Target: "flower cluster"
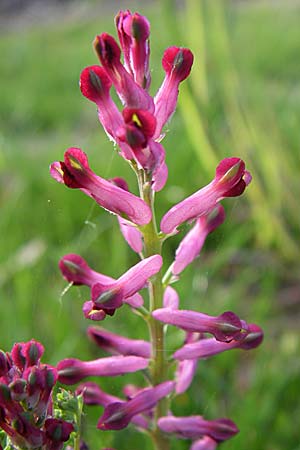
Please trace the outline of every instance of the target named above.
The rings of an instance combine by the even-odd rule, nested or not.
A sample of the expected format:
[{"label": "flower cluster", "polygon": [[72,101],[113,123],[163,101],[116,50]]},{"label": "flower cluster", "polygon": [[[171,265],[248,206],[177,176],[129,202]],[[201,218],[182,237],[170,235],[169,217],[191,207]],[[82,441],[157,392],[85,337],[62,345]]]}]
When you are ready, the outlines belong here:
[{"label": "flower cluster", "polygon": [[[221,442],[230,438],[239,431],[231,420],[223,418],[208,420],[198,415],[187,417],[174,417],[171,410],[171,398],[188,390],[196,372],[198,361],[234,348],[249,350],[259,345],[264,334],[257,325],[248,323],[229,310],[215,316],[181,308],[177,292],[170,284],[178,280],[182,272],[199,254],[208,235],[225,221],[225,212],[220,202],[223,198],[241,196],[252,178],[240,157],[225,158],[218,164],[214,177],[210,183],[171,208],[162,217],[159,231],[155,218],[154,194],[166,185],[168,174],[165,151],[163,147],[164,127],[175,111],[180,84],[190,73],[193,61],[192,51],[176,46],[166,49],[161,62],[166,76],[154,97],[150,96],[149,43],[150,26],[147,18],[127,10],[119,13],[115,19],[120,46],[111,35],[104,33],[95,38],[94,48],[101,65],[87,66],[80,75],[80,88],[83,95],[96,104],[99,120],[109,138],[113,141],[120,155],[133,169],[138,179],[139,197],[131,192],[123,178],[103,179],[90,168],[87,156],[81,149],[73,147],[66,150],[63,161],[53,163],[50,168],[51,177],[72,189],[78,189],[91,198],[100,206],[116,216],[122,233],[127,243],[140,256],[140,261],[117,279],[93,270],[80,255],[69,254],[62,257],[58,265],[65,279],[75,285],[87,285],[90,289],[90,298],[82,305],[85,318],[95,321],[103,321],[107,315],[113,316],[119,308],[129,304],[147,324],[150,332],[150,341],[120,336],[98,326],[89,326],[88,333],[89,338],[111,355],[91,361],[81,361],[75,358],[62,360],[57,366],[59,380],[66,384],[74,384],[90,376],[109,377],[137,371],[147,372],[148,385],[141,387],[125,385],[123,397],[116,397],[104,392],[95,382],[85,381],[77,387],[77,392],[83,393],[85,403],[103,405],[104,411],[98,422],[99,430],[119,430],[131,423],[139,429],[148,431],[157,449],[169,449],[169,435],[192,440],[191,449],[213,450]],[[180,226],[185,223],[191,224],[190,229],[183,238],[176,252],[174,260],[163,277],[162,242],[180,231]],[[166,323],[185,331],[185,342],[170,356],[165,349]],[[109,94],[113,86],[120,101],[121,109]],[[141,293],[144,288],[148,288],[148,302]]]},{"label": "flower cluster", "polygon": [[68,441],[71,433],[74,429],[73,424],[60,418],[55,418],[53,414],[53,404],[52,393],[58,377],[57,371],[55,367],[41,363],[40,359],[44,351],[43,347],[39,342],[32,340],[25,343],[15,343],[10,353],[0,352],[0,428],[4,430],[14,448],[28,449],[59,450],[63,448],[64,442]]}]

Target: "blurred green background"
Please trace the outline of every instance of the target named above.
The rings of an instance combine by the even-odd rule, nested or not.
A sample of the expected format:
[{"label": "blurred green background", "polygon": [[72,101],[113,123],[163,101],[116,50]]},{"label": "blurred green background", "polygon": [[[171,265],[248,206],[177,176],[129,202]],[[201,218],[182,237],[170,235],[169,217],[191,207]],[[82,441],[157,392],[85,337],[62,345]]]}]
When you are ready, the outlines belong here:
[{"label": "blurred green background", "polygon": [[[202,414],[209,419],[227,416],[237,422],[241,433],[221,446],[225,450],[299,450],[300,382],[299,334],[300,288],[299,274],[300,122],[300,1],[234,1],[209,0],[122,2],[102,1],[37,2],[31,7],[22,7],[22,2],[12,8],[1,11],[0,62],[1,99],[0,104],[1,133],[0,138],[0,221],[1,349],[9,350],[14,342],[36,338],[46,346],[44,361],[54,364],[64,357],[95,358],[101,354],[85,338],[86,320],[82,318],[81,305],[88,296],[86,288],[73,288],[64,293],[65,286],[57,267],[58,258],[69,252],[80,253],[95,270],[117,277],[137,261],[137,256],[123,243],[115,218],[93,204],[91,200],[54,182],[49,176],[48,167],[52,161],[62,159],[66,147],[79,146],[88,153],[91,166],[102,177],[125,176],[136,193],[135,179],[126,164],[116,153],[98,123],[95,106],[81,96],[78,86],[79,74],[83,67],[97,63],[91,44],[95,35],[105,31],[114,33],[113,18],[120,8],[131,8],[147,16],[151,22],[151,39],[152,95],[157,91],[163,77],[160,60],[164,49],[170,45],[189,46],[195,54],[195,60],[191,78],[181,88],[179,105],[164,142],[170,174],[166,188],[157,195],[158,215],[212,179],[217,162],[227,156],[242,156],[254,178],[242,198],[224,200],[227,216],[226,223],[210,237],[200,258],[187,269],[176,287],[181,296],[181,308],[193,308],[213,315],[230,309],[248,321],[260,324],[266,333],[263,345],[252,352],[232,351],[200,363],[190,391],[174,400],[173,409],[177,415]],[[152,449],[148,439],[129,428],[114,435],[95,431],[95,425],[102,408],[89,409],[84,434],[92,450],[111,445],[117,449]],[[131,337],[147,337],[147,331],[140,319],[124,308],[103,323],[107,328]],[[101,386],[117,396],[123,384],[134,379],[129,375],[119,379],[101,380]],[[183,234],[169,240],[165,247],[167,267]],[[173,330],[168,341],[170,352],[180,344],[182,335]],[[172,449],[189,449],[189,441],[174,441]],[[135,375],[135,382],[142,383],[141,375]]]}]

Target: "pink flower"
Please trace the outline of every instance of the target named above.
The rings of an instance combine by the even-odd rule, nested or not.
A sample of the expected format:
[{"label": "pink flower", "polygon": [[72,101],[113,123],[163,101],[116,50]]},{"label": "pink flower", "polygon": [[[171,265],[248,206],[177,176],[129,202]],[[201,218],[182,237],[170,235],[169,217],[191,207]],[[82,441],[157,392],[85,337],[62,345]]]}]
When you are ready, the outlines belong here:
[{"label": "pink flower", "polygon": [[138,371],[144,369],[148,366],[148,359],[135,356],[113,356],[90,361],[82,361],[73,358],[65,359],[59,362],[57,366],[58,376],[59,381],[64,384],[71,385],[76,383],[89,376],[116,376]]},{"label": "pink flower", "polygon": [[156,130],[154,136],[155,139],[161,135],[161,130],[174,112],[176,107],[178,95],[178,87],[181,82],[188,77],[193,63],[193,54],[189,49],[176,47],[171,47],[166,49],[163,56],[162,63],[163,68],[166,74],[163,82],[154,99],[155,107],[155,115],[157,122]]},{"label": "pink flower", "polygon": [[[120,398],[107,393],[100,389],[100,388],[96,383],[92,382],[84,382],[77,387],[76,392],[78,394],[83,394],[83,399],[85,404],[90,405],[100,405],[105,407],[112,403],[125,403],[126,401]],[[140,414],[136,414],[130,421],[136,426],[143,429],[148,429],[148,421]]]},{"label": "pink flower", "polygon": [[129,74],[121,62],[121,50],[114,38],[107,33],[103,33],[94,39],[94,48],[104,68],[111,80],[118,94],[124,105],[130,108],[134,108],[147,110],[150,112],[154,112],[154,105],[152,97],[138,84],[134,80],[131,74]]},{"label": "pink flower", "polygon": [[197,367],[198,363],[198,359],[189,359],[191,360],[187,360],[179,361],[176,372],[175,376],[176,380],[176,388],[175,390],[177,394],[181,394],[185,392],[190,386],[193,380]]},{"label": "pink flower", "polygon": [[228,342],[235,338],[241,338],[242,332],[242,324],[239,318],[232,312],[225,312],[221,315],[216,317],[189,310],[177,310],[169,308],[160,308],[153,311],[152,316],[156,319],[164,323],[174,325],[182,329],[190,332],[207,333],[213,334],[217,340],[221,341]]},{"label": "pink flower", "polygon": [[209,184],[170,209],[163,217],[161,223],[161,229],[163,233],[168,234],[175,232],[177,227],[186,221],[193,220],[205,214],[208,214],[224,197],[232,197],[241,195],[251,180],[251,175],[246,171],[244,162],[238,158],[226,158],[220,162],[216,170],[216,175],[213,181]]},{"label": "pink flower", "polygon": [[134,416],[150,409],[154,407],[158,401],[170,394],[174,387],[174,382],[170,381],[166,381],[156,386],[144,389],[133,398],[124,403],[113,403],[108,405],[99,420],[97,427],[102,430],[119,430],[126,427]]},{"label": "pink flower", "polygon": [[[181,394],[187,390],[192,382],[197,369],[198,361],[197,357],[193,359],[182,360],[178,361],[176,372],[175,371],[176,388],[175,390],[177,394]],[[194,342],[198,341],[201,335],[198,333],[187,332],[186,335],[185,344]]]},{"label": "pink flower", "polygon": [[208,436],[205,436],[193,442],[192,447],[191,445],[190,450],[216,450],[218,444],[215,440]]},{"label": "pink flower", "polygon": [[228,419],[205,420],[202,416],[196,416],[182,417],[168,416],[166,417],[162,417],[158,419],[158,425],[161,430],[167,433],[172,433],[181,438],[197,439],[207,435],[218,442],[226,440],[234,436],[239,431],[234,422]]},{"label": "pink flower", "polygon": [[59,267],[65,279],[69,282],[71,282],[75,285],[85,285],[91,287],[98,282],[100,283],[109,285],[115,281],[114,279],[110,277],[97,272],[91,269],[87,263],[80,255],[74,254],[67,254],[62,257],[59,262]]},{"label": "pink flower", "polygon": [[213,338],[203,339],[193,343],[189,343],[185,345],[174,353],[173,358],[180,360],[200,358],[207,358],[231,349],[238,348],[245,350],[249,350],[257,347],[262,342],[263,338],[263,333],[262,329],[258,326],[253,324],[248,324],[248,330],[245,335],[244,339],[239,340],[237,341],[233,340],[230,342],[220,342]]},{"label": "pink flower", "polygon": [[164,308],[170,308],[176,310],[178,309],[179,305],[179,298],[178,294],[174,288],[170,286],[167,286],[164,292],[163,300],[163,304]]},{"label": "pink flower", "polygon": [[64,158],[64,162],[56,162],[51,165],[50,172],[51,176],[57,181],[63,183],[71,188],[78,188],[91,197],[101,206],[111,212],[127,219],[138,225],[146,225],[151,219],[151,211],[147,204],[141,199],[108,181],[96,175],[90,168],[88,164],[88,160],[86,155],[81,149],[75,148],[70,148],[65,153]]},{"label": "pink flower", "polygon": [[149,45],[150,25],[147,18],[137,13],[132,14],[129,10],[125,11],[120,11],[115,20],[117,28],[119,39],[124,56],[124,65],[127,71],[131,73],[138,85],[145,89],[149,88],[151,80],[149,68],[149,60],[150,50]]},{"label": "pink flower", "polygon": [[217,205],[213,210],[197,219],[195,224],[191,230],[186,234],[176,251],[175,261],[172,267],[172,273],[176,275],[180,274],[186,267],[189,264],[198,256],[205,242],[207,235],[213,231],[225,221],[225,213],[222,205]]},{"label": "pink flower", "polygon": [[131,268],[117,280],[109,285],[101,283],[94,284],[92,288],[92,297],[93,307],[96,309],[102,309],[105,311],[114,310],[122,305],[124,299],[129,298],[136,294],[141,289],[145,286],[148,279],[157,273],[160,269],[162,265],[162,259],[160,255],[154,255],[144,259]]},{"label": "pink flower", "polygon": [[150,344],[148,341],[133,339],[126,338],[106,330],[98,326],[91,326],[87,328],[87,333],[90,339],[96,343],[100,348],[105,350],[113,354],[118,354],[126,356],[129,355],[140,356],[146,358],[150,358],[151,348]]}]

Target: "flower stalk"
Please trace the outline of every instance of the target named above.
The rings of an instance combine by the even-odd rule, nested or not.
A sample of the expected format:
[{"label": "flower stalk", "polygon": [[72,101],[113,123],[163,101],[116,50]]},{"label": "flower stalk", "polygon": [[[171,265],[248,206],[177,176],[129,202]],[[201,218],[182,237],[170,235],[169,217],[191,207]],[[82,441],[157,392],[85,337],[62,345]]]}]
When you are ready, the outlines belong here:
[{"label": "flower stalk", "polygon": [[[117,279],[93,270],[80,255],[70,254],[61,258],[59,267],[66,280],[74,285],[87,285],[90,289],[90,299],[83,304],[83,314],[89,320],[104,321],[107,315],[114,316],[125,304],[147,323],[150,340],[121,336],[101,327],[89,327],[88,336],[103,350],[114,355],[90,361],[81,361],[75,358],[67,358],[57,364],[59,382],[74,384],[89,376],[110,377],[144,370],[144,385],[140,387],[128,385],[123,388],[125,399],[103,392],[97,384],[86,381],[80,387],[85,403],[102,405],[105,409],[97,424],[99,432],[122,429],[131,424],[151,437],[155,450],[170,450],[172,434],[192,441],[190,449],[203,448],[214,450],[219,443],[232,437],[239,431],[230,419],[209,420],[198,415],[183,418],[172,415],[171,398],[186,391],[192,382],[200,359],[235,348],[248,350],[260,344],[264,335],[260,328],[241,319],[232,311],[221,312],[215,316],[184,308],[172,283],[179,280],[185,268],[199,256],[208,235],[225,221],[225,213],[221,201],[226,198],[240,196],[251,182],[251,176],[245,167],[244,161],[237,157],[225,158],[217,166],[215,176],[211,182],[174,206],[164,214],[158,227],[155,215],[155,194],[165,186],[168,176],[165,150],[162,144],[165,126],[175,111],[181,83],[189,76],[193,62],[193,53],[188,49],[174,46],[165,50],[161,63],[166,76],[154,97],[150,95],[149,45],[150,25],[145,17],[127,10],[119,12],[115,20],[120,46],[113,36],[103,33],[94,38],[94,48],[101,64],[84,68],[80,77],[80,88],[83,95],[97,105],[98,119],[111,140],[115,143],[121,157],[130,165],[137,177],[139,196],[132,194],[124,178],[104,179],[93,172],[89,165],[87,155],[79,148],[68,148],[62,162],[54,162],[49,171],[55,180],[73,189],[78,189],[103,208],[116,216],[125,241],[141,260]],[[192,225],[178,246],[173,262],[166,262],[169,268],[163,277],[163,243],[175,234],[179,233],[183,224]],[[167,325],[184,330],[186,336],[181,348],[170,354],[166,348]],[[109,93],[113,87],[122,104],[121,110]],[[148,289],[148,300],[144,299],[143,288]]]}]

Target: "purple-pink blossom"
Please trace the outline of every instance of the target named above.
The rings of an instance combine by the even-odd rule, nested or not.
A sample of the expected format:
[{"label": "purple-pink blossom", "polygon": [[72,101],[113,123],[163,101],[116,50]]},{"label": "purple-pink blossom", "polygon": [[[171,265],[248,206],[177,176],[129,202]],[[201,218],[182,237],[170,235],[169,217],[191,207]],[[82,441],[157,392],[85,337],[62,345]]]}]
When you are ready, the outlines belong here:
[{"label": "purple-pink blossom", "polygon": [[135,356],[113,356],[111,357],[102,358],[90,361],[83,361],[73,358],[68,358],[61,361],[57,364],[58,380],[64,384],[71,385],[76,383],[89,376],[116,376],[138,371],[144,369],[148,366],[148,359]]},{"label": "purple-pink blossom", "polygon": [[178,95],[178,87],[180,83],[189,76],[193,61],[193,53],[188,49],[173,46],[165,50],[162,60],[162,65],[165,72],[165,77],[163,82],[154,99],[155,107],[155,115],[157,122],[155,133],[154,135],[155,139],[159,138],[162,132],[162,129],[174,112],[176,108]]},{"label": "purple-pink blossom", "polygon": [[207,235],[213,231],[225,221],[225,212],[223,206],[219,204],[211,211],[198,218],[192,228],[183,239],[176,251],[175,260],[172,266],[172,273],[175,275],[179,275],[199,254],[205,242]]},{"label": "purple-pink blossom", "polygon": [[258,326],[254,324],[249,324],[247,331],[243,339],[239,340],[233,340],[230,342],[220,342],[213,338],[201,339],[199,341],[185,344],[185,345],[174,353],[173,357],[178,360],[193,359],[197,358],[202,359],[207,358],[231,349],[238,348],[245,350],[253,349],[260,345],[263,339],[263,333],[262,329]]},{"label": "purple-pink blossom", "polygon": [[229,419],[224,418],[213,420],[206,420],[201,416],[177,417],[169,415],[171,416],[162,417],[158,419],[158,425],[161,430],[167,433],[171,433],[181,438],[197,439],[207,435],[219,443],[230,438],[237,434],[239,430],[238,429],[234,422]]},{"label": "purple-pink blossom", "polygon": [[161,231],[166,234],[174,233],[177,227],[183,223],[197,218],[210,212],[224,197],[233,197],[241,195],[251,180],[251,176],[249,172],[245,170],[245,163],[239,158],[234,157],[223,159],[216,168],[216,174],[212,182],[184,200],[171,208],[163,217],[161,223]]},{"label": "purple-pink blossom", "polygon": [[212,333],[218,341],[228,342],[235,338],[240,339],[243,334],[243,326],[241,321],[233,312],[229,311],[225,312],[219,316],[212,316],[194,311],[188,310],[177,310],[170,308],[162,308],[154,310],[152,314],[154,318],[164,323],[174,325],[186,331],[202,333]]},{"label": "purple-pink blossom", "polygon": [[108,405],[99,420],[97,427],[102,430],[119,430],[125,428],[136,414],[139,414],[152,408],[156,405],[158,401],[170,394],[174,388],[174,382],[170,381],[166,381],[156,386],[144,389],[131,399],[124,403],[113,403]]},{"label": "purple-pink blossom", "polygon": [[117,354],[126,356],[131,355],[140,356],[146,358],[150,358],[151,350],[151,346],[149,342],[141,339],[130,339],[120,335],[111,332],[101,327],[97,326],[90,326],[87,330],[87,334],[90,339],[100,348],[113,354]]},{"label": "purple-pink blossom", "polygon": [[50,170],[51,176],[57,181],[66,185],[71,188],[77,188],[81,190],[87,195],[91,197],[101,206],[111,212],[127,219],[138,225],[146,225],[151,219],[151,211],[149,207],[141,198],[137,197],[133,194],[98,176],[90,169],[86,155],[80,148],[70,148],[65,153],[64,158],[64,162],[56,162],[51,165]]},{"label": "purple-pink blossom", "polygon": [[144,259],[131,268],[117,280],[109,285],[101,283],[97,283],[93,285],[91,293],[92,295],[92,300],[94,307],[106,311],[114,310],[122,305],[124,299],[131,297],[144,287],[149,278],[156,274],[160,269],[162,265],[162,259],[160,255],[154,255]]}]

